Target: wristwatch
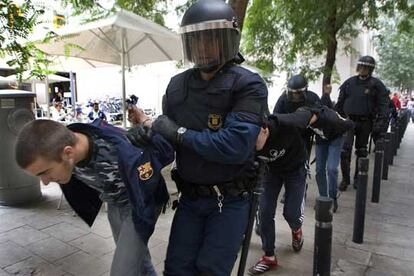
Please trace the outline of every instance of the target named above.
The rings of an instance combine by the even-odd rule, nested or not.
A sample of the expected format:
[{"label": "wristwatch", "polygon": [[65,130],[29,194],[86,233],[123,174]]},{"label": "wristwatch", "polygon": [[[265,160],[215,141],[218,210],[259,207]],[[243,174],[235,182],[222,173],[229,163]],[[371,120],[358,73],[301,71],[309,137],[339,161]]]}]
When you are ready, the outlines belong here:
[{"label": "wristwatch", "polygon": [[179,127],[177,131],[177,140],[178,144],[182,144],[183,138],[184,133],[188,130],[184,127]]}]

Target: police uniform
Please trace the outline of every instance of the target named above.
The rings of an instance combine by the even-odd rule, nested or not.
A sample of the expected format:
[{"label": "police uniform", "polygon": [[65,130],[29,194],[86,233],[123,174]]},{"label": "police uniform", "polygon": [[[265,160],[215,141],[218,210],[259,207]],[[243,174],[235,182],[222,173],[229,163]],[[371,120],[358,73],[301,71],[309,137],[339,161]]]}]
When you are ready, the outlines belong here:
[{"label": "police uniform", "polygon": [[249,198],[245,192],[248,188],[244,173],[252,161],[256,139],[260,128],[259,124],[262,112],[266,109],[267,93],[266,85],[259,76],[239,66],[229,63],[222,68],[210,81],[201,80],[198,69],[191,69],[173,78],[168,86],[165,100],[164,113],[179,125],[187,128],[181,146],[176,149],[177,176],[176,183],[183,193],[173,221],[165,266],[165,275],[195,275],[200,272],[211,273],[207,275],[230,275],[247,224],[249,205]]},{"label": "police uniform", "polygon": [[358,158],[363,157],[367,157],[368,153],[368,145],[369,136],[373,128],[373,124],[377,128],[382,129],[387,120],[388,98],[388,94],[384,85],[379,79],[369,76],[364,79],[357,75],[346,80],[339,88],[340,91],[336,108],[340,114],[349,118],[355,123],[355,128],[347,132],[343,146],[341,156],[342,183],[339,188],[344,191],[350,183],[350,166],[352,150],[355,135],[355,153],[357,157],[354,179],[354,185],[356,188],[356,182],[358,172],[357,168]]}]

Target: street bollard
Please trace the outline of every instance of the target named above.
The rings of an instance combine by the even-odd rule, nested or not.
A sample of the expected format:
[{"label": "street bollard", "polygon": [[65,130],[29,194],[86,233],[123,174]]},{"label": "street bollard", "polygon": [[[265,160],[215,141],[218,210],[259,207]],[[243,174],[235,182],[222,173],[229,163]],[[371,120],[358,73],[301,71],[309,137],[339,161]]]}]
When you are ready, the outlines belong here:
[{"label": "street bollard", "polygon": [[389,133],[386,133],[383,146],[384,150],[383,158],[382,175],[382,180],[388,180],[388,167],[390,147],[390,139]]},{"label": "street bollard", "polygon": [[315,214],[315,228],[314,245],[313,268],[313,275],[328,276],[330,275],[331,263],[332,234],[332,205],[333,199],[326,197],[316,197]]},{"label": "street bollard", "polygon": [[390,147],[389,148],[389,156],[388,163],[389,165],[393,165],[393,162],[396,149],[396,141],[397,133],[392,131],[391,130],[389,137],[390,142],[389,143]]},{"label": "street bollard", "polygon": [[393,153],[394,156],[397,155],[398,152],[397,151],[398,135],[399,131],[397,127],[396,126],[392,126],[391,128],[391,132],[395,133],[394,134],[394,138],[392,143]]},{"label": "street bollard", "polygon": [[367,192],[368,171],[369,167],[369,158],[360,158],[358,163],[359,167],[358,178],[358,188],[356,194],[355,211],[354,218],[353,239],[352,239],[354,243],[363,244],[364,229],[365,217],[365,212]]},{"label": "street bollard", "polygon": [[375,160],[374,164],[373,181],[372,195],[371,202],[377,203],[379,202],[380,194],[380,189],[382,173],[383,159],[384,149],[383,151],[384,143],[383,139],[379,139],[376,144],[375,150]]}]

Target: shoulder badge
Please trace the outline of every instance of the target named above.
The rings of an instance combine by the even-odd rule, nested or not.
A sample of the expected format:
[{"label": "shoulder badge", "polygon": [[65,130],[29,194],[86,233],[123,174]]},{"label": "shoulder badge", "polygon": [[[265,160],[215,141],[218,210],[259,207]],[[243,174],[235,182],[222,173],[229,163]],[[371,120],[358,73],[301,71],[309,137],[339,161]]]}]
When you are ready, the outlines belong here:
[{"label": "shoulder badge", "polygon": [[153,169],[150,162],[148,162],[138,167],[139,178],[142,180],[147,180],[152,177],[153,173]]},{"label": "shoulder badge", "polygon": [[213,130],[217,130],[221,128],[222,126],[222,119],[221,115],[215,114],[209,114],[208,117],[208,127]]}]

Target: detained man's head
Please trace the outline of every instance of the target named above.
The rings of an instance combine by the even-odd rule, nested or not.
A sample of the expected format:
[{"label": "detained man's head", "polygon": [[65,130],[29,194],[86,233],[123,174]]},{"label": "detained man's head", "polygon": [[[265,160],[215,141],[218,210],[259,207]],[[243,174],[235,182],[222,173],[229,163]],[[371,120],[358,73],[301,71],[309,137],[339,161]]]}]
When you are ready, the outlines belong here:
[{"label": "detained man's head", "polygon": [[56,182],[60,184],[65,184],[69,182],[75,165],[75,152],[76,138],[75,134],[60,123],[50,120],[36,120],[30,122],[23,127],[18,136],[15,149],[16,155],[16,163],[29,174],[39,177],[45,185],[51,182]]}]

